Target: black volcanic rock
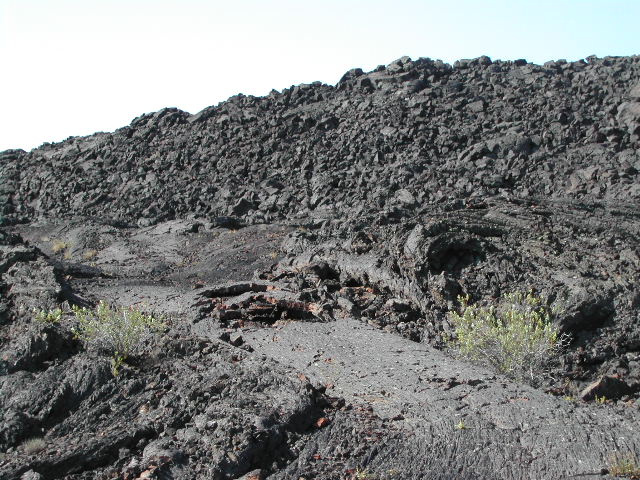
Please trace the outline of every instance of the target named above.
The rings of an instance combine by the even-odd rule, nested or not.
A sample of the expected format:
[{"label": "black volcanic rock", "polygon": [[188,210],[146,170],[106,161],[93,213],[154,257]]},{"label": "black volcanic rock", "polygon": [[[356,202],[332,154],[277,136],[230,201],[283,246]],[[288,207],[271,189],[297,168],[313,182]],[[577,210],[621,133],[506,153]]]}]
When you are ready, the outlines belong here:
[{"label": "black volcanic rock", "polygon": [[[301,85],[261,98],[239,95],[193,116],[174,108],[144,115],[112,134],[99,134],[41,147],[29,153],[18,150],[3,152],[1,161],[3,212],[22,218],[73,214],[107,216],[137,222],[141,217],[153,222],[189,214],[211,218],[233,214],[250,223],[325,214],[330,203],[333,216],[346,217],[355,203],[365,215],[390,205],[396,191],[405,190],[418,200],[418,211],[454,198],[490,198],[503,196],[568,198],[593,201],[638,200],[639,158],[633,153],[638,146],[638,82],[640,63],[637,57],[609,57],[569,63],[558,61],[540,66],[523,62],[492,61],[485,57],[457,62],[453,67],[435,60],[403,58],[367,74],[356,68],[346,73],[335,88],[317,83]],[[373,177],[380,188],[370,188]]]},{"label": "black volcanic rock", "polygon": [[[0,478],[94,478],[333,479],[374,478],[563,478],[601,474],[612,455],[640,449],[640,153],[640,56],[547,62],[543,65],[478,58],[447,64],[437,60],[404,57],[370,72],[352,68],[333,87],[316,82],[257,97],[239,95],[193,115],[171,107],[141,116],[115,132],[70,139],[33,150],[0,151]],[[507,292],[532,289],[557,309],[557,325],[567,337],[567,346],[550,372],[541,372],[535,389],[461,360],[446,349],[451,327],[448,315],[463,294],[475,301],[491,301]],[[115,377],[105,352],[89,349],[75,338],[71,305],[94,306],[100,301],[141,308],[166,319],[162,334],[146,339]],[[36,312],[60,307],[65,313],[59,322],[35,322]]]}]

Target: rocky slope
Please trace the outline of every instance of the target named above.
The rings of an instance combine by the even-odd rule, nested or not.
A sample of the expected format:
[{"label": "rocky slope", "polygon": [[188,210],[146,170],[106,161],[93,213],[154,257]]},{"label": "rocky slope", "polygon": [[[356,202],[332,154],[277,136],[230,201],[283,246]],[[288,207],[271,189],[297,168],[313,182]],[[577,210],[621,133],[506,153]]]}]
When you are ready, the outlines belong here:
[{"label": "rocky slope", "polygon": [[[140,117],[123,129],[41,147],[29,153],[15,150],[0,153],[0,290],[0,452],[0,478],[380,478],[558,478],[606,474],[616,456],[640,455],[640,153],[640,57],[608,58],[538,65],[481,58],[454,63],[403,58],[368,73],[352,69],[335,85],[302,85],[261,98],[238,96],[194,115],[171,108]],[[535,390],[455,358],[444,347],[451,328],[447,315],[461,293],[483,301],[517,289],[535,289],[562,310],[556,322],[571,339],[557,368]],[[59,322],[35,322],[34,312],[72,305],[91,306],[102,300],[122,306],[137,305],[169,319],[161,336],[150,337],[115,378],[105,353],[86,347],[73,337],[74,317],[66,313]],[[28,446],[32,437],[43,438],[42,445]]]},{"label": "rocky slope", "polygon": [[640,91],[636,87],[640,73],[640,58],[608,58],[570,63],[553,61],[539,67],[522,61],[500,62],[483,57],[450,65],[437,61],[404,58],[366,74],[358,69],[347,72],[335,87],[319,84],[301,85],[261,98],[238,96],[194,115],[172,108],[145,115],[112,134],[99,134],[44,146],[29,153],[13,150],[2,155],[4,213],[20,216],[101,215],[144,224],[186,215],[213,216],[233,215],[255,223],[284,218],[401,217],[432,210],[433,206],[467,200],[514,196],[520,198],[566,198],[615,204],[639,199],[637,151]]}]

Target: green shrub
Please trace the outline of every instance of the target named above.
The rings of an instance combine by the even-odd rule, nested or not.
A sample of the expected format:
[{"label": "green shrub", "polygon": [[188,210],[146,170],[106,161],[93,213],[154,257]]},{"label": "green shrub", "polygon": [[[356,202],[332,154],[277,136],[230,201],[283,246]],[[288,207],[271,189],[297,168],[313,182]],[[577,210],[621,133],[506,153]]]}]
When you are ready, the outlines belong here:
[{"label": "green shrub", "polygon": [[122,307],[114,310],[104,302],[100,302],[95,310],[75,306],[71,308],[79,324],[74,330],[74,335],[88,346],[105,351],[112,355],[112,368],[114,375],[118,374],[119,369],[129,356],[133,354],[145,338],[149,335],[157,332],[165,327],[162,321],[150,315],[145,314],[133,307]]},{"label": "green shrub", "polygon": [[46,311],[44,310],[36,311],[34,318],[36,322],[45,324],[54,323],[59,323],[63,316],[63,312],[61,308],[57,308],[53,310]]},{"label": "green shrub", "polygon": [[538,384],[551,365],[557,362],[566,339],[553,323],[554,311],[543,303],[542,299],[531,292],[516,292],[503,296],[495,305],[483,306],[469,304],[469,297],[459,297],[461,308],[460,313],[454,311],[449,314],[455,330],[454,338],[449,343],[465,358],[487,364],[516,380]]}]

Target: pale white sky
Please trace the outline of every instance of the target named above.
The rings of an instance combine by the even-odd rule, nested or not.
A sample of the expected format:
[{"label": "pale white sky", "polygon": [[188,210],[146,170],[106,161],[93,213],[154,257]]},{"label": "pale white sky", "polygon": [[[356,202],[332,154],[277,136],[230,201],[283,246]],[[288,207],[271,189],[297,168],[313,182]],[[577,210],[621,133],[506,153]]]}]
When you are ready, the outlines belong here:
[{"label": "pale white sky", "polygon": [[334,85],[345,71],[356,66],[368,70],[402,56],[439,58],[448,62],[487,54],[494,59],[524,58],[537,63],[560,58],[572,60],[591,56],[640,54],[640,0],[462,0],[458,1],[402,0],[381,1],[341,0],[233,0],[0,0],[0,151],[9,148],[31,149],[41,144],[98,131],[110,131],[126,125],[137,115],[173,106],[194,113],[238,93],[263,95],[272,90],[317,80]]}]

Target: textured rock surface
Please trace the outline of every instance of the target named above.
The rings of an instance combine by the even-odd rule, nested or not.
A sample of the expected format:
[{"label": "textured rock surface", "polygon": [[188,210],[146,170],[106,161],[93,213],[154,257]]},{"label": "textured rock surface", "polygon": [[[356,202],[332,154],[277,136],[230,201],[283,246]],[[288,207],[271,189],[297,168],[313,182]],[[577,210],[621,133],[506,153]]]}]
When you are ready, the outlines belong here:
[{"label": "textured rock surface", "polygon": [[[144,116],[112,134],[97,134],[35,149],[0,153],[0,442],[0,478],[123,478],[283,479],[562,478],[605,475],[612,455],[640,454],[640,181],[639,57],[609,58],[535,65],[478,58],[453,64],[405,57],[369,73],[351,69],[335,86],[304,84],[263,98],[239,96],[193,115],[170,108]],[[532,287],[560,309],[558,325],[571,339],[559,363],[537,390],[456,358],[443,347],[451,329],[447,314],[462,293],[480,301]],[[166,316],[163,334],[148,338],[115,378],[107,354],[85,348],[74,336],[69,305],[91,306],[102,300]],[[59,322],[37,322],[34,313],[60,307],[66,312]]]},{"label": "textured rock surface", "polygon": [[334,87],[317,83],[297,86],[261,98],[238,96],[194,115],[172,108],[145,115],[112,134],[103,133],[42,147],[30,152],[4,151],[1,159],[3,211],[21,216],[98,215],[146,224],[193,213],[210,219],[236,217],[255,223],[281,218],[365,216],[402,217],[459,199],[484,199],[500,196],[563,198],[623,202],[640,199],[638,144],[638,84],[640,60],[637,56],[572,62],[549,62],[544,65],[474,59],[450,65],[427,59],[401,59],[367,74],[352,70]]}]

